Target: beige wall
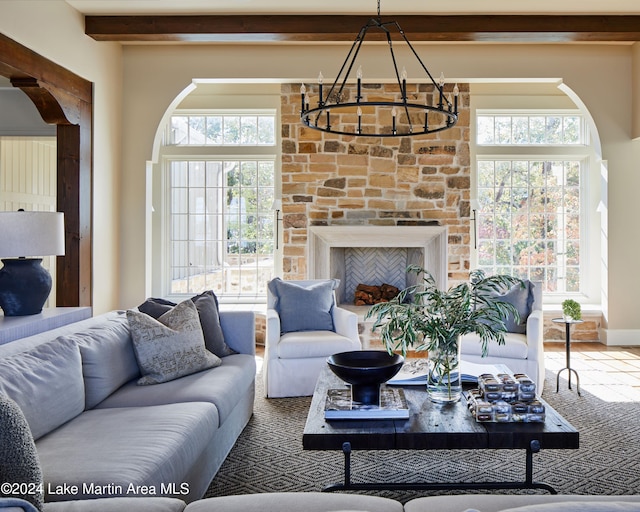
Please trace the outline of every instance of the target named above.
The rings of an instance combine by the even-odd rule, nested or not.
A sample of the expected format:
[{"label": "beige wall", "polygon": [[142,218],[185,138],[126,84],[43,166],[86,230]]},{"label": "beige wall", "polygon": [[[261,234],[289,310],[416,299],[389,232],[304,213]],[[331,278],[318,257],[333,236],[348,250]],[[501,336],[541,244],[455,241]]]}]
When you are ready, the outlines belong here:
[{"label": "beige wall", "polygon": [[[91,81],[95,84],[94,150],[94,304],[97,311],[136,305],[146,297],[150,288],[150,241],[151,195],[148,187],[155,135],[164,115],[194,78],[213,78],[232,81],[262,79],[287,82],[314,81],[320,71],[329,79],[346,55],[346,46],[285,45],[199,46],[119,46],[112,43],[98,43],[84,35],[83,17],[61,0],[3,0],[0,6],[0,32]],[[635,310],[640,277],[635,268],[640,246],[634,206],[640,186],[640,143],[632,141],[632,110],[640,118],[640,106],[632,101],[632,87],[639,88],[640,51],[636,45],[454,45],[415,45],[432,73],[443,71],[450,80],[474,82],[486,80],[559,80],[579,96],[593,117],[602,142],[602,156],[606,163],[604,228],[605,296],[608,315],[608,340],[632,342],[640,331],[640,317]],[[363,57],[365,78],[383,81],[390,76],[380,66],[382,45]],[[407,66],[409,77],[420,75],[417,70]]]},{"label": "beige wall", "polygon": [[93,298],[94,312],[101,313],[117,307],[119,303],[118,295],[120,267],[120,243],[119,230],[120,208],[121,112],[122,90],[122,48],[116,43],[98,43],[84,34],[84,18],[62,0],[1,0],[0,5],[0,32],[10,38],[94,83],[94,168],[93,195],[94,199],[93,222]]},{"label": "beige wall", "polygon": [[[451,81],[557,80],[577,94],[593,116],[602,144],[602,155],[608,166],[607,199],[608,210],[602,218],[607,219],[608,285],[604,292],[608,307],[609,342],[633,340],[631,335],[640,333],[640,317],[635,312],[635,299],[640,283],[639,273],[632,271],[640,246],[640,237],[632,235],[634,213],[631,206],[640,187],[640,173],[636,169],[640,148],[631,139],[632,114],[631,108],[632,47],[619,45],[445,45],[420,46],[419,51],[428,67],[437,75],[442,70]],[[262,79],[288,82],[314,81],[320,70],[328,79],[347,54],[344,46],[217,46],[128,46],[124,48],[124,125],[123,171],[128,180],[123,195],[123,254],[125,263],[121,277],[121,306],[132,306],[143,300],[148,291],[148,247],[143,236],[150,209],[144,200],[147,186],[146,167],[152,157],[154,138],[163,114],[194,78],[208,78],[235,81]],[[376,63],[382,60],[380,47],[373,55],[365,56],[363,70],[377,70]],[[408,68],[409,76],[416,76],[418,71]],[[381,73],[371,79],[389,79]]]}]

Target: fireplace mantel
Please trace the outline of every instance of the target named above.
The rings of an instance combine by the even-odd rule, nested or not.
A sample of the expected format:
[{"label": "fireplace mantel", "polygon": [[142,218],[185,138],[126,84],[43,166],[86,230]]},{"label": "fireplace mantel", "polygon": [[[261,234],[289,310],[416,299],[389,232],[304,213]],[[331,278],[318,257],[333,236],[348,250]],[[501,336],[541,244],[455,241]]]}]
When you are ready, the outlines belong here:
[{"label": "fireplace mantel", "polygon": [[420,249],[422,257],[418,263],[431,272],[438,286],[442,289],[447,289],[447,253],[448,231],[446,226],[341,226],[309,226],[308,243],[308,276],[312,279],[337,278],[343,280],[344,269],[339,256],[340,249],[349,248],[397,248]]}]

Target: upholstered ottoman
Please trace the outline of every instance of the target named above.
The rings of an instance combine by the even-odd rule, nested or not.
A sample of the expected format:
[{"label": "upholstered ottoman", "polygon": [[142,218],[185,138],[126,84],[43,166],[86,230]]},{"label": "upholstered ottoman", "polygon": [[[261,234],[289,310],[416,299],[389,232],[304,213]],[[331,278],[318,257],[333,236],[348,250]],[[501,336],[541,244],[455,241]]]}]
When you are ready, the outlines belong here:
[{"label": "upholstered ottoman", "polygon": [[371,496],[331,493],[311,492],[292,492],[288,493],[271,493],[239,495],[209,498],[194,502],[188,505],[184,512],[336,512],[340,511],[359,512],[403,512],[403,507],[400,502],[386,498]]}]

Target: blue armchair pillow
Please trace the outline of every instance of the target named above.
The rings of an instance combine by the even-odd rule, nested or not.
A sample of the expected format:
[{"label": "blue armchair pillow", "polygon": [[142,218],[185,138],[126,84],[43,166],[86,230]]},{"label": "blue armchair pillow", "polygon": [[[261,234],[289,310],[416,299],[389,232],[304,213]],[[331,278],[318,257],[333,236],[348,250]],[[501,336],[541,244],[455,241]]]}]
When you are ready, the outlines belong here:
[{"label": "blue armchair pillow", "polygon": [[278,277],[269,282],[268,286],[275,299],[275,308],[280,318],[281,334],[300,331],[323,330],[335,331],[332,313],[334,305],[334,291],[339,284],[339,280],[333,279],[318,282],[306,287],[290,282],[284,281]]},{"label": "blue armchair pillow", "polygon": [[498,300],[512,304],[519,313],[519,322],[517,322],[513,315],[509,314],[505,320],[506,332],[523,334],[526,333],[526,323],[528,318],[531,313],[534,300],[533,289],[536,285],[530,281],[526,280],[524,282],[525,286],[516,285],[503,294],[496,297]]}]

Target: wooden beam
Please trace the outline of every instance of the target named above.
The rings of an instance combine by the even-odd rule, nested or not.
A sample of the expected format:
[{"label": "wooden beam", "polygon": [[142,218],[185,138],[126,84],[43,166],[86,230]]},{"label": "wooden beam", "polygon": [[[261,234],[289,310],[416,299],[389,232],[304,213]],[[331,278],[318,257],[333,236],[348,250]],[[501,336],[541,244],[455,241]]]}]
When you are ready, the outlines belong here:
[{"label": "wooden beam", "polygon": [[92,103],[92,87],[91,83],[59,65],[45,58],[0,33],[0,75],[13,79],[26,78],[34,78],[43,86],[47,85],[49,89],[55,88],[63,92],[67,95],[73,96],[84,102]]},{"label": "wooden beam", "polygon": [[[143,16],[85,16],[85,33],[98,41],[146,42],[157,41],[210,42],[311,42],[352,41],[362,26],[372,19],[365,16],[340,15],[253,15]],[[627,42],[640,40],[640,16],[636,15],[401,15],[382,17],[382,21],[397,21],[410,41],[520,42]],[[383,40],[382,33],[376,34],[370,31],[371,39]]]},{"label": "wooden beam", "polygon": [[32,101],[46,122],[57,125],[57,210],[65,214],[65,256],[57,257],[56,306],[92,306],[92,234],[91,230],[92,200],[92,83],[12,40],[0,33],[0,75],[10,79],[11,83],[25,92]]}]

